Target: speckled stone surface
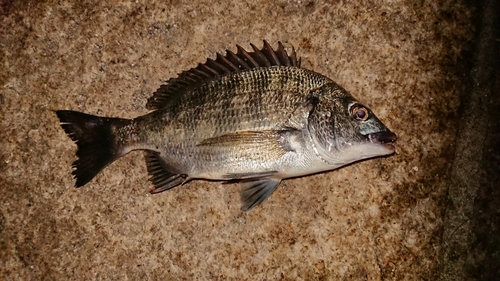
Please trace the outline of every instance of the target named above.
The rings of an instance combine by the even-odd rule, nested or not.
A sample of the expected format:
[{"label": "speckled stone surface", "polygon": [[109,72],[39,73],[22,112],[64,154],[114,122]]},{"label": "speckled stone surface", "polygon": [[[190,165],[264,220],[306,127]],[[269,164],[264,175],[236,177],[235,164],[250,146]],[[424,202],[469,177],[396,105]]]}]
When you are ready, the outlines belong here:
[{"label": "speckled stone surface", "polygon": [[[38,3],[26,1],[1,1],[0,52],[0,280],[211,280],[436,280],[440,271],[441,241],[450,169],[454,155],[461,93],[467,89],[468,57],[472,51],[476,9],[465,1],[216,1],[45,1]],[[52,110],[69,109],[107,116],[132,118],[146,113],[146,100],[165,80],[226,49],[235,50],[235,43],[248,48],[250,42],[260,46],[263,38],[274,46],[280,40],[288,47],[295,46],[304,66],[332,78],[375,111],[379,118],[399,136],[396,155],[362,162],[328,173],[285,181],[266,203],[247,214],[241,212],[237,185],[216,182],[196,181],[157,195],[151,195],[142,153],[133,152],[109,166],[85,187],[76,189],[70,172],[76,147],[60,127]]]}]

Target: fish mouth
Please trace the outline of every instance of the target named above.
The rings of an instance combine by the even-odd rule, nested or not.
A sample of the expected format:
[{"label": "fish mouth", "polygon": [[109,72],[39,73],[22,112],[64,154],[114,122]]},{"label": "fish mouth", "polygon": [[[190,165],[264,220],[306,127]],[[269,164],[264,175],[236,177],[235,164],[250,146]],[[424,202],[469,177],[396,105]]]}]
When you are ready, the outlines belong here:
[{"label": "fish mouth", "polygon": [[395,151],[395,148],[394,143],[396,142],[397,138],[396,134],[390,131],[381,131],[383,132],[372,133],[368,135],[369,140],[373,143],[377,143],[380,144],[390,151]]}]

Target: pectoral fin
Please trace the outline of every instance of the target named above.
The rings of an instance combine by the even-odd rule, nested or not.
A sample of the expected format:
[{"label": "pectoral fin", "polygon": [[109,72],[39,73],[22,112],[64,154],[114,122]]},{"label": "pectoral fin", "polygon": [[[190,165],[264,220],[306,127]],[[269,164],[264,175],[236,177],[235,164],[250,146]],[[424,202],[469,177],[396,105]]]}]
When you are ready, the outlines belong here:
[{"label": "pectoral fin", "polygon": [[240,210],[247,212],[251,210],[265,201],[274,191],[282,180],[278,178],[259,178],[252,180],[247,180],[242,182],[241,199],[243,204]]},{"label": "pectoral fin", "polygon": [[280,136],[280,131],[270,130],[263,131],[241,131],[233,133],[221,135],[206,139],[200,142],[197,146],[225,146],[248,145],[252,145],[256,147],[264,145],[276,145]]},{"label": "pectoral fin", "polygon": [[160,154],[155,152],[149,151],[145,151],[145,158],[147,166],[148,173],[150,176],[149,180],[152,182],[155,188],[149,192],[153,194],[159,193],[172,188],[178,185],[183,183],[186,179],[186,175],[180,173],[163,159],[161,158]]},{"label": "pectoral fin", "polygon": [[251,160],[268,159],[276,159],[286,154],[290,149],[287,138],[290,130],[266,130],[264,131],[242,131],[218,136],[206,139],[200,142],[197,146],[209,146],[223,148],[230,150],[241,157]]}]

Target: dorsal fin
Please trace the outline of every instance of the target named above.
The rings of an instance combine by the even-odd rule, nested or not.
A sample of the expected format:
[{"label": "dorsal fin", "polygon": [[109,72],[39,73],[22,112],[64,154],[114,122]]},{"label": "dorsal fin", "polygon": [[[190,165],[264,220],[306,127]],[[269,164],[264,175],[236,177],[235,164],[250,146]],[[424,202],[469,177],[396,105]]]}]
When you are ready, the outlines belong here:
[{"label": "dorsal fin", "polygon": [[214,77],[253,68],[275,66],[291,66],[300,67],[301,60],[297,58],[295,51],[292,45],[292,50],[290,54],[287,53],[281,42],[278,42],[278,47],[275,51],[265,39],[263,48],[259,50],[255,45],[251,44],[254,52],[248,52],[238,45],[236,54],[227,49],[225,57],[217,52],[216,60],[208,58],[206,62],[179,74],[178,77],[169,79],[165,85],[161,85],[160,87],[147,102],[146,109],[155,110],[165,106],[193,85]]}]

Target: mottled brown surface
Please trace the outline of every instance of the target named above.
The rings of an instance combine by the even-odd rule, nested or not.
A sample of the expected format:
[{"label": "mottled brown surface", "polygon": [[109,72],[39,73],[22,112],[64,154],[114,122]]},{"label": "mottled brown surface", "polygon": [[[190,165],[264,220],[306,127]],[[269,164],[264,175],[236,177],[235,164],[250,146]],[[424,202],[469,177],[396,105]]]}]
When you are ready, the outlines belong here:
[{"label": "mottled brown surface", "polygon": [[[0,131],[0,279],[5,280],[26,279],[129,280],[166,278],[170,280],[244,279],[331,280],[434,280],[439,276],[443,223],[459,115],[460,95],[468,88],[468,65],[464,62],[472,50],[475,8],[462,1],[262,1],[257,2],[211,1],[128,2],[114,1],[45,1],[38,3],[2,0],[0,7]],[[131,118],[146,113],[146,100],[163,81],[227,48],[235,50],[234,44],[260,43],[265,38],[274,46],[279,39],[287,46],[294,45],[303,61],[303,66],[330,77],[372,108],[383,122],[398,135],[397,155],[363,162],[333,172],[287,181],[264,204],[248,214],[241,213],[237,185],[223,185],[217,182],[195,181],[160,195],[151,195],[142,153],[134,152],[108,167],[87,186],[75,190],[70,168],[76,147],[59,126],[54,109],[73,109],[93,114]]]}]

